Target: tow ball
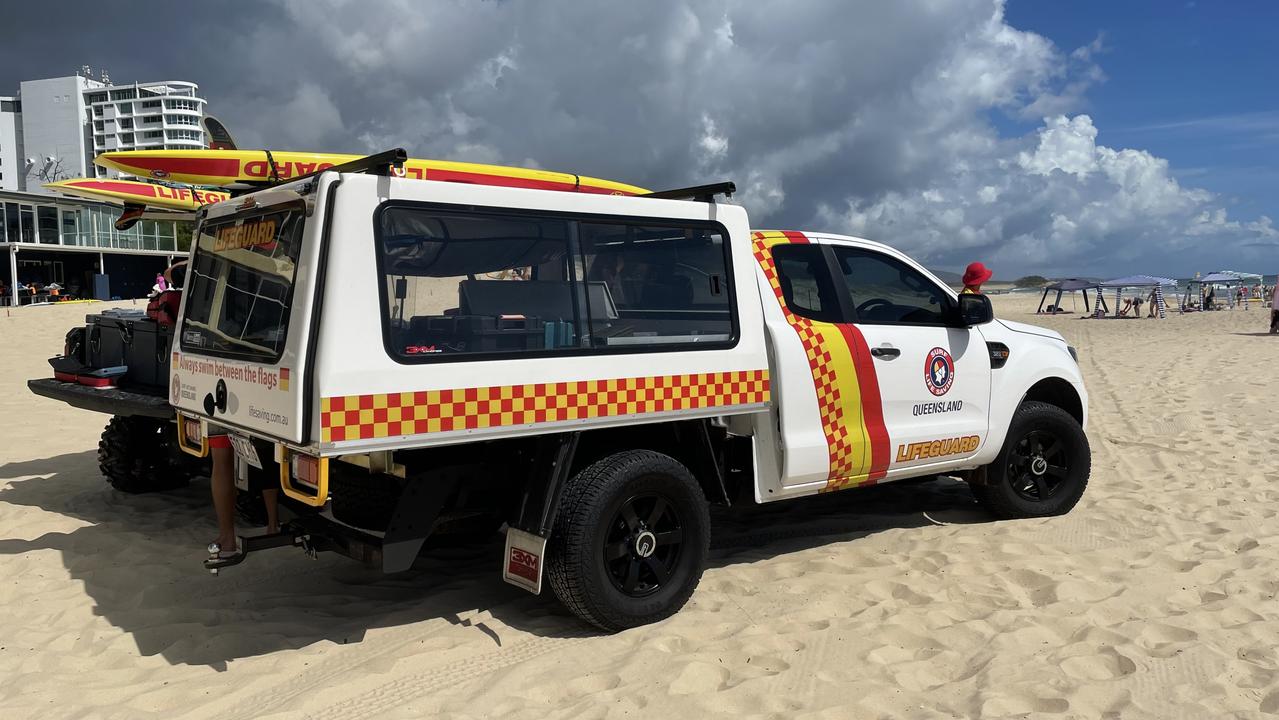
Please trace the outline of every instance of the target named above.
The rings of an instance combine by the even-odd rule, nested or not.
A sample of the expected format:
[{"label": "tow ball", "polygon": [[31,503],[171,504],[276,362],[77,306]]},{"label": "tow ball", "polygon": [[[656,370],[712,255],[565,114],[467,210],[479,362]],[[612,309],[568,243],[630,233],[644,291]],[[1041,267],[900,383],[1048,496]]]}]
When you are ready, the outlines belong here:
[{"label": "tow ball", "polygon": [[285,525],[279,532],[250,537],[239,536],[237,540],[241,551],[231,556],[222,556],[222,548],[218,542],[210,543],[208,549],[209,557],[203,562],[205,569],[214,575],[218,575],[221,569],[240,564],[251,552],[283,547],[297,546],[302,548],[309,555],[315,558],[315,550],[311,547],[309,534],[294,530]]}]

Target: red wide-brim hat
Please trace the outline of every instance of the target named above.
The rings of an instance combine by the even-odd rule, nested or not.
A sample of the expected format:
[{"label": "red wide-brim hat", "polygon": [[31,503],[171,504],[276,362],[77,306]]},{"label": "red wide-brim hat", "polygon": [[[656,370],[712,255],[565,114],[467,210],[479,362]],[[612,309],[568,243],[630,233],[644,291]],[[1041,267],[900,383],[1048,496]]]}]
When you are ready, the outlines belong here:
[{"label": "red wide-brim hat", "polygon": [[980,262],[974,262],[968,265],[962,277],[962,281],[965,286],[979,285],[989,280],[993,275],[993,271],[987,268]]}]

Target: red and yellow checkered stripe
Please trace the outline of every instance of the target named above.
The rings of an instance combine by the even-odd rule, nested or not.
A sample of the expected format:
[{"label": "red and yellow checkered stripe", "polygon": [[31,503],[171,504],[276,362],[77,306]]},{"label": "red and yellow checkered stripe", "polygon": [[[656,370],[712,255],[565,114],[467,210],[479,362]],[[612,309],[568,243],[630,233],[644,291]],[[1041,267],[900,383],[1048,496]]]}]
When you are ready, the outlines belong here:
[{"label": "red and yellow checkered stripe", "polygon": [[870,363],[869,350],[859,331],[852,325],[818,322],[795,314],[787,307],[772,255],[773,248],[780,244],[808,244],[808,237],[796,232],[765,231],[753,233],[753,250],[788,323],[797,333],[807,356],[816,390],[823,431],[826,436],[829,454],[829,472],[826,490],[838,490],[865,484],[872,484],[885,475],[890,459],[890,445],[884,422],[875,369]]},{"label": "red and yellow checkered stripe", "polygon": [[768,370],[759,370],[520,385],[482,387],[322,398],[321,408],[321,441],[334,442],[635,415],[663,412],[739,406],[766,403],[770,398],[770,381]]}]

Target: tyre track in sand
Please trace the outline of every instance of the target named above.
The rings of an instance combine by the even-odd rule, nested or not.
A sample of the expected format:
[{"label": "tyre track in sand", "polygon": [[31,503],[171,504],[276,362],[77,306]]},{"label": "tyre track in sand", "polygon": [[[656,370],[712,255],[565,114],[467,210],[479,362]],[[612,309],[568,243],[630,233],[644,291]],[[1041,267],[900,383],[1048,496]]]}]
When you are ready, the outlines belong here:
[{"label": "tyre track in sand", "polygon": [[367,691],[350,696],[304,716],[309,720],[353,720],[373,717],[402,706],[415,699],[449,688],[455,689],[478,682],[496,671],[535,659],[572,646],[595,633],[585,629],[562,637],[535,637],[511,647],[500,648],[421,671],[401,676]]}]

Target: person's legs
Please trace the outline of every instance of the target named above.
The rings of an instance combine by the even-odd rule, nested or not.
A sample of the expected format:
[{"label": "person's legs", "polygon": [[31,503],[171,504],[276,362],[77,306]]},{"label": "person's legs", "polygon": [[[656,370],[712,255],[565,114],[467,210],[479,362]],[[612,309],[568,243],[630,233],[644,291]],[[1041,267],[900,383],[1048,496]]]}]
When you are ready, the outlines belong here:
[{"label": "person's legs", "polygon": [[275,533],[279,531],[278,510],[278,504],[279,488],[263,489],[262,495],[267,517],[267,533]]},{"label": "person's legs", "polygon": [[211,482],[212,498],[218,526],[218,536],[216,540],[224,552],[233,552],[237,545],[234,521],[236,488],[234,481],[234,455],[229,443],[216,445],[211,442],[211,452],[213,464]]},{"label": "person's legs", "polygon": [[1279,310],[1272,309],[1271,313],[1270,334],[1279,333]]}]

